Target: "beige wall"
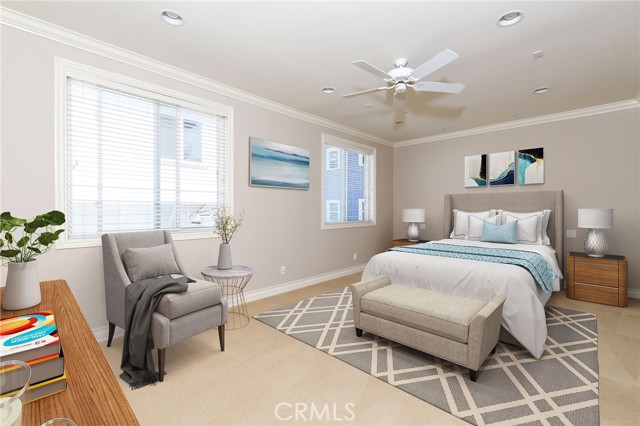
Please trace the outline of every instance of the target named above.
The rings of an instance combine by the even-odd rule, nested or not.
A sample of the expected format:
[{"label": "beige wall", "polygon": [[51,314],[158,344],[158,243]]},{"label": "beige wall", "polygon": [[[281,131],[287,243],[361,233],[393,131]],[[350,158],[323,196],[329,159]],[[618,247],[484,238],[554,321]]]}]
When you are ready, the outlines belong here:
[{"label": "beige wall", "polygon": [[[405,234],[405,225],[401,221],[401,209],[409,207],[425,207],[427,215],[427,228],[422,235],[429,239],[443,238],[443,196],[447,193],[547,190],[564,189],[564,228],[577,230],[577,238],[565,238],[565,251],[582,251],[586,230],[577,228],[577,209],[583,207],[614,208],[614,229],[604,231],[609,245],[609,253],[627,255],[629,262],[629,284],[632,290],[640,291],[640,228],[639,223],[640,177],[638,164],[640,139],[640,109],[636,108],[621,111],[458,138],[398,148],[394,149],[394,237],[399,238]],[[545,165],[545,184],[537,185],[465,189],[463,179],[464,156],[538,147],[544,147]]]},{"label": "beige wall", "polygon": [[[2,93],[0,186],[0,206],[18,216],[28,217],[55,208],[54,129],[54,60],[56,56],[100,68],[234,107],[234,198],[236,212],[244,211],[245,221],[232,242],[233,263],[251,265],[256,271],[246,291],[253,291],[363,265],[371,256],[387,247],[392,227],[392,149],[387,147],[242,102],[59,43],[3,26],[2,30],[1,77]],[[322,132],[377,147],[377,227],[321,231],[321,193],[320,189],[321,137]],[[101,247],[55,250],[39,258],[39,271],[41,280],[62,278],[67,280],[91,327],[95,329],[106,326],[105,302],[103,286]],[[311,157],[311,189],[307,191],[255,188],[248,186],[248,152],[250,135],[308,149]],[[201,268],[216,263],[219,239],[180,241],[176,243],[182,259],[191,274],[199,277]],[[287,275],[280,275],[280,265],[287,265]],[[353,260],[353,252],[358,253],[358,260]]]}]

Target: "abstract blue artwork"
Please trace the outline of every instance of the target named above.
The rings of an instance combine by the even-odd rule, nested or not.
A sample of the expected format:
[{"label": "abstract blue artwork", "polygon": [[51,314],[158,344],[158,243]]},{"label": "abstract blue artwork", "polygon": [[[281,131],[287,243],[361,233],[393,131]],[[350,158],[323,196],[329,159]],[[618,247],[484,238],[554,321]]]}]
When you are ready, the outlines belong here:
[{"label": "abstract blue artwork", "polygon": [[254,186],[309,190],[309,178],[310,160],[309,151],[298,147],[268,141],[251,136],[250,141],[250,185]]},{"label": "abstract blue artwork", "polygon": [[487,187],[486,170],[486,154],[479,155],[467,156],[465,158],[465,173],[464,177],[465,183],[465,187]]},{"label": "abstract blue artwork", "polygon": [[508,185],[513,185],[515,182],[515,158],[514,151],[506,151],[508,152],[491,153],[489,160],[489,177],[491,186]]},{"label": "abstract blue artwork", "polygon": [[517,169],[518,173],[518,183],[522,185],[529,184],[540,184],[544,183],[544,149],[542,148],[537,148],[521,150],[518,151]]}]

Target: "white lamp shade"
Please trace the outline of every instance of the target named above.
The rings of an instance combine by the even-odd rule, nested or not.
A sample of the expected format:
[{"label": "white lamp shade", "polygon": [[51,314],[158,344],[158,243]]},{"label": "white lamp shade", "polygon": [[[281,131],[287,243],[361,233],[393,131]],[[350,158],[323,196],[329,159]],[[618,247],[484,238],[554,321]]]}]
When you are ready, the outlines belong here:
[{"label": "white lamp shade", "polygon": [[425,209],[409,208],[411,209],[403,209],[402,214],[402,222],[419,223],[425,223]]},{"label": "white lamp shade", "polygon": [[582,209],[578,209],[578,228],[597,229],[608,229],[613,228],[613,209],[587,208]]}]

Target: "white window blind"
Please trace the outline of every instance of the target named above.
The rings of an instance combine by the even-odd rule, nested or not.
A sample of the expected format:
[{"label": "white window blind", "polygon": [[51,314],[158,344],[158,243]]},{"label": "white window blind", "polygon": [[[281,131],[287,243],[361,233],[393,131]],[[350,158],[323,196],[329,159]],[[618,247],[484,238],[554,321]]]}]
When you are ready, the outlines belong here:
[{"label": "white window blind", "polygon": [[122,90],[68,77],[67,82],[66,111],[65,182],[66,187],[67,239],[93,238],[107,232],[159,229],[190,231],[213,227],[212,213],[219,205],[230,202],[229,171],[229,150],[227,117],[198,111],[186,102],[167,103],[154,98],[152,91],[142,97],[138,88],[135,95]]},{"label": "white window blind", "polygon": [[370,225],[375,224],[375,166],[376,162],[375,149],[347,141],[327,135],[323,135],[323,152],[324,156],[323,179],[323,229],[336,227]]}]

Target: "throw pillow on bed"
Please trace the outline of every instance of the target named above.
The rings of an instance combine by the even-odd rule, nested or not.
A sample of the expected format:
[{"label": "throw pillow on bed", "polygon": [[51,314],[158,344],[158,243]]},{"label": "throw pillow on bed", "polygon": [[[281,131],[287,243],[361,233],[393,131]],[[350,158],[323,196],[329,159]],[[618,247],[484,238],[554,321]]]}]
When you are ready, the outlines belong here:
[{"label": "throw pillow on bed", "polygon": [[543,220],[543,212],[535,212],[528,215],[520,213],[507,213],[503,214],[503,223],[508,223],[513,221],[517,221],[517,242],[520,244],[542,245],[541,229]]},{"label": "throw pillow on bed", "polygon": [[484,225],[480,241],[485,242],[516,244],[517,242],[517,228],[518,220],[514,220],[503,225],[497,225],[487,220],[484,220]]},{"label": "throw pillow on bed", "polygon": [[487,219],[483,219],[478,217],[473,214],[469,214],[469,224],[468,229],[467,240],[472,240],[476,241],[480,240],[483,232],[484,226],[484,222],[489,222],[497,226],[498,222],[499,216],[492,216]]},{"label": "throw pillow on bed", "polygon": [[551,210],[549,209],[545,209],[540,211],[524,212],[513,212],[500,209],[497,214],[504,218],[501,223],[506,223],[505,215],[510,215],[515,217],[520,220],[533,215],[542,215],[542,220],[538,224],[540,236],[540,241],[535,244],[552,245],[549,236],[548,238],[547,230],[550,218]]},{"label": "throw pillow on bed", "polygon": [[473,215],[483,220],[488,218],[497,214],[497,210],[494,209],[486,211],[476,212],[468,212],[460,210],[454,209],[453,212],[453,218],[454,220],[453,229],[450,235],[450,239],[466,239],[468,232],[469,215]]}]

